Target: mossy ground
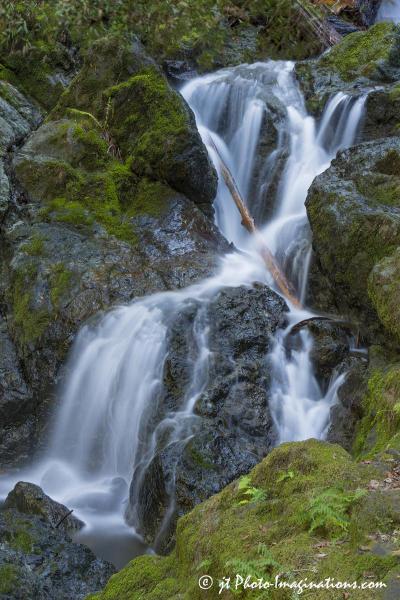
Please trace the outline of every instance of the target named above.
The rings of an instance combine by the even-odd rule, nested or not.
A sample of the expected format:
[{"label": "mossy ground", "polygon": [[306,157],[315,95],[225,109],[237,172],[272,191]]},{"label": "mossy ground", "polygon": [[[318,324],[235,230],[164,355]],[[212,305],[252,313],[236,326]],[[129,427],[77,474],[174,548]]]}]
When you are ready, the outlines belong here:
[{"label": "mossy ground", "polygon": [[385,368],[378,368],[373,371],[368,382],[368,391],[363,402],[363,416],[358,426],[354,447],[355,455],[370,458],[391,448],[400,450],[400,365],[396,364]]},{"label": "mossy ground", "polygon": [[381,61],[389,60],[392,54],[396,49],[400,43],[400,30],[390,23],[379,23],[365,32],[356,32],[345,37],[341,43],[336,46],[327,54],[322,57],[319,64],[323,67],[328,67],[338,72],[344,81],[348,81],[354,79],[358,76],[373,77]]},{"label": "mossy ground", "polygon": [[[384,498],[376,498],[383,510],[376,510],[375,501],[367,490],[369,480],[377,476],[373,466],[356,464],[341,447],[312,440],[306,442],[285,444],[274,450],[250,474],[251,486],[264,493],[257,495],[257,500],[248,502],[240,481],[233,483],[179,520],[174,552],[166,557],[144,556],[136,559],[119,573],[112,577],[105,589],[95,597],[101,600],[139,599],[162,600],[166,598],[198,599],[203,598],[293,598],[292,591],[281,589],[256,593],[252,590],[224,591],[219,597],[217,583],[224,576],[235,578],[236,573],[273,580],[278,573],[287,583],[306,578],[317,582],[329,577],[344,581],[364,580],[367,574],[373,579],[382,580],[399,564],[395,552],[380,556],[369,550],[360,551],[360,547],[367,544],[370,536],[393,532],[400,515],[395,516]],[[209,591],[199,589],[198,578],[206,573],[214,578],[214,588]],[[318,599],[341,598],[337,590],[312,591],[312,597]],[[370,599],[370,592],[356,591],[352,597]],[[342,528],[332,524],[340,513],[345,524]],[[331,497],[327,501],[327,489]]]},{"label": "mossy ground", "polygon": [[19,569],[15,566],[11,564],[4,564],[0,566],[0,594],[5,595],[12,593],[17,582]]},{"label": "mossy ground", "polygon": [[[48,75],[60,66],[65,66],[69,61],[62,44],[74,43],[83,49],[107,32],[132,32],[139,36],[150,53],[160,60],[182,58],[197,61],[198,66],[205,70],[223,64],[236,64],[257,59],[266,55],[271,58],[304,58],[321,51],[321,44],[299,14],[297,6],[289,0],[252,0],[248,2],[216,0],[199,0],[194,3],[180,1],[171,6],[170,2],[118,0],[70,0],[67,4],[64,0],[34,2],[23,0],[16,3],[10,3],[0,10],[0,52],[6,61],[6,66],[26,82],[27,87],[39,100],[47,105],[63,90],[49,84]],[[33,62],[29,59],[32,53],[36,55]],[[306,0],[301,0],[308,6],[312,5]]]}]

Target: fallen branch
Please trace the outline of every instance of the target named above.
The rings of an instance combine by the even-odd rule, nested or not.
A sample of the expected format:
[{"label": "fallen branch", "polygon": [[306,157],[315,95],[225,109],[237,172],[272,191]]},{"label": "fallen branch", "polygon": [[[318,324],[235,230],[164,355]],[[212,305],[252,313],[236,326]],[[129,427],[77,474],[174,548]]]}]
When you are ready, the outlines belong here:
[{"label": "fallen branch", "polygon": [[61,518],[55,526],[55,528],[58,528],[64,521],[68,517],[73,513],[73,509],[70,510],[70,511]]},{"label": "fallen branch", "polygon": [[241,223],[250,234],[255,234],[260,247],[260,253],[268,270],[272,276],[281,292],[292,304],[298,308],[302,308],[301,304],[294,291],[275,258],[265,243],[260,232],[256,227],[253,219],[240,193],[232,174],[222,158],[211,136],[209,136],[209,142],[218,158],[220,168],[224,181],[241,216]]}]

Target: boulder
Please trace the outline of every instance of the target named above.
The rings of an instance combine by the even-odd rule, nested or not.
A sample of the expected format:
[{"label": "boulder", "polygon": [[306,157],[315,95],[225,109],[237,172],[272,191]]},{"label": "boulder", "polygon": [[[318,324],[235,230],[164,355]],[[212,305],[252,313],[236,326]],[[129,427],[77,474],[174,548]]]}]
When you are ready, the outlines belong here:
[{"label": "boulder", "polygon": [[197,204],[208,214],[212,214],[211,205],[216,193],[217,181],[216,174],[195,125],[194,115],[178,92],[171,88],[161,70],[146,54],[138,41],[120,36],[110,36],[95,43],[88,52],[81,70],[52,113],[53,116],[63,116],[71,110],[89,112],[102,127],[110,144],[129,166],[135,174],[166,182]]},{"label": "boulder", "polygon": [[338,92],[343,92],[357,96],[365,92],[368,88],[380,85],[392,84],[400,79],[400,27],[390,23],[378,23],[366,31],[356,32],[346,36],[341,42],[317,59],[301,63],[296,66],[296,70],[300,84],[304,92],[309,110],[316,115],[320,115],[329,97]]},{"label": "boulder", "polygon": [[21,513],[32,515],[37,515],[47,522],[54,528],[69,531],[76,531],[83,527],[84,523],[79,519],[72,515],[67,507],[55,501],[51,498],[38,486],[34,484],[25,482],[18,482],[8,495],[4,504],[3,509],[14,509]]},{"label": "boulder", "polygon": [[380,320],[388,331],[400,342],[400,247],[393,254],[384,258],[375,265],[370,274],[368,281],[368,295],[377,313]]},{"label": "boulder", "polygon": [[[222,593],[229,597],[237,581],[242,597],[250,600],[260,580],[274,582],[276,577],[282,586],[277,593],[282,600],[293,598],[293,583],[284,573],[294,573],[305,568],[313,568],[312,580],[318,582],[339,576],[350,582],[362,580],[366,572],[371,573],[371,581],[386,581],[391,594],[381,598],[396,598],[396,578],[398,574],[397,530],[400,519],[399,489],[384,489],[389,461],[380,468],[370,464],[357,464],[341,446],[313,440],[286,444],[275,449],[245,477],[233,482],[218,494],[200,504],[178,521],[176,547],[167,557],[145,556],[136,558],[110,580],[104,590],[95,596],[95,600],[117,600],[138,596],[159,600],[184,596],[196,599],[217,597],[221,571],[232,588]],[[327,597],[327,590],[313,590],[319,600]],[[203,585],[214,582],[209,591],[199,590],[199,576]],[[371,598],[371,590],[359,595],[362,600]],[[373,479],[377,489],[368,486]],[[247,588],[243,585],[248,575]]]},{"label": "boulder", "polygon": [[[146,540],[155,543],[159,551],[166,551],[170,544],[177,517],[219,490],[233,479],[255,465],[276,442],[276,432],[268,407],[269,374],[265,363],[274,330],[284,325],[287,308],[283,300],[269,288],[258,284],[251,287],[228,288],[223,290],[205,306],[192,301],[169,326],[169,353],[164,370],[164,393],[158,408],[158,419],[184,409],[186,403],[194,396],[194,414],[181,426],[188,428],[186,442],[181,432],[178,440],[171,429],[171,418],[157,429],[157,450],[145,467],[136,472],[131,486],[129,518],[139,523]],[[202,373],[197,362],[202,347],[196,335],[197,323],[208,324],[207,344],[208,354],[206,373]]]},{"label": "boulder", "polygon": [[362,329],[376,335],[381,325],[387,327],[388,323],[380,320],[371,297],[374,288],[373,275],[371,275],[371,294],[368,293],[368,281],[373,268],[384,258],[391,255],[400,243],[399,171],[400,161],[400,142],[397,137],[365,143],[340,153],[327,171],[317,177],[310,189],[306,203],[307,211],[313,234],[313,246],[322,272],[329,282],[337,306],[342,314],[350,314],[357,320],[363,320]]},{"label": "boulder", "polygon": [[62,600],[82,600],[89,594],[100,590],[115,571],[111,564],[97,558],[86,546],[73,543],[63,529],[52,527],[49,522],[36,515],[28,515],[11,508],[0,510],[0,596],[12,600],[25,600],[30,597],[39,600],[54,598]]},{"label": "boulder", "polygon": [[34,420],[35,403],[32,391],[27,384],[21,368],[15,347],[10,338],[4,321],[0,316],[0,446],[1,462],[3,466],[11,466],[17,457],[28,457],[30,445],[32,441],[30,433]]}]

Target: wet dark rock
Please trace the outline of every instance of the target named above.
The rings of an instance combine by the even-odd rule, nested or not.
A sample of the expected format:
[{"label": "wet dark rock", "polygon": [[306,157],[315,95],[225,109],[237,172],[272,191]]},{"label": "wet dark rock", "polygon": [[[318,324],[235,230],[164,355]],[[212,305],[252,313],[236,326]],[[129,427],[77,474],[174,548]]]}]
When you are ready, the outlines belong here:
[{"label": "wet dark rock", "polygon": [[265,100],[267,108],[263,114],[260,130],[259,141],[256,151],[256,159],[254,163],[254,175],[249,187],[248,203],[255,221],[260,225],[265,224],[271,217],[276,206],[278,189],[289,153],[289,138],[287,130],[286,113],[285,107],[271,94],[266,94]]},{"label": "wet dark rock", "polygon": [[400,98],[400,84],[394,84],[383,86],[371,91],[368,95],[365,105],[365,115],[361,134],[363,140],[369,140],[400,135],[399,124]]},{"label": "wet dark rock", "polygon": [[341,371],[347,374],[345,380],[338,391],[338,402],[332,407],[330,415],[330,425],[327,437],[327,441],[339,444],[349,452],[352,450],[356,432],[356,427],[363,415],[362,403],[367,391],[368,372],[367,367],[367,355],[360,352],[360,356],[349,356],[341,365]]},{"label": "wet dark rock", "polygon": [[296,71],[300,84],[304,92],[309,110],[317,116],[321,115],[328,99],[338,92],[342,92],[357,96],[362,94],[372,87],[391,85],[400,79],[400,62],[399,58],[400,38],[400,28],[391,23],[379,23],[367,31],[356,32],[343,38],[341,42],[317,59],[297,64]]},{"label": "wet dark rock", "polygon": [[190,79],[196,76],[196,72],[192,64],[184,60],[165,60],[163,63],[163,67],[164,71],[169,79],[177,83],[181,83]]},{"label": "wet dark rock", "polygon": [[[195,415],[190,418],[188,433],[194,431],[189,441],[168,443],[169,437],[165,430],[159,435],[157,452],[148,469],[137,475],[131,487],[131,506],[127,514],[136,512],[146,539],[153,542],[156,537],[158,550],[164,551],[169,547],[177,516],[189,511],[193,506],[221,489],[236,477],[246,472],[262,458],[274,444],[276,433],[268,408],[269,373],[266,364],[266,357],[271,345],[271,336],[276,329],[284,325],[286,305],[278,295],[264,285],[256,284],[252,287],[227,288],[223,290],[208,304],[204,305],[191,301],[170,326],[169,354],[164,369],[164,391],[159,410],[166,415],[182,409],[193,393],[199,393],[195,407]],[[199,389],[191,387],[200,348],[196,332],[196,323],[208,324],[208,346],[209,354],[205,382],[198,381]],[[133,494],[140,477],[139,498]],[[172,494],[173,504],[166,500]]]},{"label": "wet dark rock", "polygon": [[370,26],[374,24],[381,1],[382,0],[355,0],[355,7],[358,12],[358,17],[360,24],[366,26]]},{"label": "wet dark rock", "polygon": [[[400,161],[400,141],[397,137],[362,144],[339,154],[327,171],[316,178],[309,192],[306,205],[313,234],[313,246],[323,275],[329,281],[332,294],[341,314],[350,314],[370,336],[379,336],[380,325],[384,325],[390,333],[393,329],[385,318],[378,319],[376,310],[378,302],[373,282],[369,283],[370,274],[379,261],[392,254],[400,242],[399,171]],[[381,296],[378,304],[385,306]]]},{"label": "wet dark rock", "polygon": [[14,509],[21,513],[32,515],[38,515],[55,528],[71,532],[78,530],[84,526],[84,522],[72,515],[67,507],[55,501],[51,498],[38,486],[34,484],[26,482],[18,482],[8,495],[4,504],[4,509]]},{"label": "wet dark rock", "polygon": [[326,21],[329,25],[331,27],[342,36],[348,35],[355,32],[359,31],[359,28],[352,23],[348,22],[341,18],[334,15],[327,18]]},{"label": "wet dark rock", "polygon": [[73,543],[66,533],[60,528],[55,529],[49,522],[38,516],[25,514],[13,509],[2,509],[0,513],[0,595],[10,600],[25,600],[29,598],[44,600],[55,598],[62,600],[82,600],[89,594],[100,590],[115,571],[111,564],[99,559],[85,546]]},{"label": "wet dark rock", "polygon": [[345,358],[348,358],[349,354],[350,337],[352,332],[338,321],[327,319],[321,317],[308,319],[293,327],[285,341],[286,348],[289,352],[302,347],[301,332],[306,329],[311,335],[313,339],[313,344],[310,356],[318,382],[324,391],[328,388],[332,375],[341,371],[342,364]]},{"label": "wet dark rock", "polygon": [[34,421],[32,414],[34,410],[34,397],[23,375],[15,347],[10,338],[4,321],[0,316],[0,438],[0,451],[2,466],[11,466],[17,455],[28,457],[30,445],[32,441],[31,431]]}]

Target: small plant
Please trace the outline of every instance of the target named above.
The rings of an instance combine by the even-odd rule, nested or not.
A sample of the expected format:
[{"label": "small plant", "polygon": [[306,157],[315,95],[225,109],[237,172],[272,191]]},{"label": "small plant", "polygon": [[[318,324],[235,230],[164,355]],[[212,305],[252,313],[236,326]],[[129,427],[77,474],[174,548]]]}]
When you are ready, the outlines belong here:
[{"label": "small plant", "polygon": [[[253,580],[260,579],[266,580],[273,572],[282,571],[282,566],[275,560],[268,547],[264,544],[260,543],[257,548],[257,553],[259,557],[251,560],[239,559],[235,558],[231,559],[225,563],[226,568],[229,568],[233,570],[233,575],[238,574],[245,578],[250,575]],[[267,590],[256,596],[254,600],[263,600],[270,597],[269,591]],[[242,592],[238,591],[236,594]]]},{"label": "small plant", "polygon": [[289,470],[284,472],[283,472],[278,476],[277,481],[278,483],[293,479],[295,476],[295,475],[294,471]]},{"label": "small plant", "polygon": [[242,495],[246,497],[239,501],[238,505],[243,505],[247,504],[251,502],[255,503],[264,501],[266,498],[266,493],[262,490],[251,485],[251,480],[250,476],[243,476],[239,481],[238,488]]},{"label": "small plant", "polygon": [[212,560],[208,559],[204,559],[206,560],[201,561],[197,567],[196,566],[196,571],[201,572],[201,573],[208,572],[210,568],[212,565]]},{"label": "small plant", "polygon": [[341,490],[330,488],[313,497],[309,505],[302,516],[301,520],[307,526],[310,533],[317,531],[322,531],[329,534],[333,537],[338,537],[342,534],[347,533],[350,521],[348,513],[351,506],[367,493],[361,490],[351,493],[347,493]]}]

